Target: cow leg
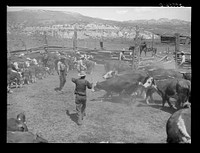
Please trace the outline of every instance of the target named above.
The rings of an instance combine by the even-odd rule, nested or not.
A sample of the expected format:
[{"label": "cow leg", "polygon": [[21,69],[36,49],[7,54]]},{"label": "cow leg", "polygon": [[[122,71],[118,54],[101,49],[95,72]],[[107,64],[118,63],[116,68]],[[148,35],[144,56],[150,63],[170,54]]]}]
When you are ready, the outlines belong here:
[{"label": "cow leg", "polygon": [[150,89],[148,89],[145,94],[146,97],[145,98],[146,104],[149,104],[149,98],[151,97],[151,93]]},{"label": "cow leg", "polygon": [[102,97],[104,98],[108,98],[111,94],[112,93],[108,92]]},{"label": "cow leg", "polygon": [[7,92],[9,93],[13,93],[13,91],[11,91],[10,86],[9,84],[7,87]]},{"label": "cow leg", "polygon": [[179,97],[178,98],[176,103],[175,104],[176,108],[179,109],[184,106],[184,105],[187,101],[188,100],[188,96],[181,94],[177,96]]},{"label": "cow leg", "polygon": [[164,95],[162,95],[162,106],[163,108],[166,102],[167,98],[165,95]]},{"label": "cow leg", "polygon": [[181,108],[181,104],[183,104],[181,98],[179,97],[176,102],[175,105],[176,109],[180,109]]},{"label": "cow leg", "polygon": [[175,106],[171,104],[170,99],[169,97],[166,97],[166,100],[170,108],[172,108],[177,109],[174,107]]},{"label": "cow leg", "polygon": [[[142,95],[145,90],[143,87],[139,87],[139,89],[137,89],[137,93],[138,92],[140,93],[138,94],[141,98],[142,96]],[[145,99],[144,96],[143,98]]]}]

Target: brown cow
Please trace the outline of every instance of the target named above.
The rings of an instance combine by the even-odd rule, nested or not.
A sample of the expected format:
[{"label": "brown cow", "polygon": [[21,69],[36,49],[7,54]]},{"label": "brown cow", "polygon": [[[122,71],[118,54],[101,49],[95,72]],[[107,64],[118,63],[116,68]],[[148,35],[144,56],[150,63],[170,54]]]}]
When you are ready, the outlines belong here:
[{"label": "brown cow", "polygon": [[167,141],[169,143],[191,143],[191,108],[186,108],[188,109],[181,109],[177,111],[173,114],[172,114],[168,120],[166,125]]},{"label": "brown cow", "polygon": [[36,134],[34,134],[31,132],[22,132],[14,131],[16,132],[7,131],[7,143],[48,143],[48,141],[41,137]]},{"label": "brown cow", "polygon": [[26,125],[25,115],[22,113],[21,113],[17,115],[17,119],[13,118],[11,118],[7,120],[7,131],[22,131],[20,132],[28,131],[28,129]]}]

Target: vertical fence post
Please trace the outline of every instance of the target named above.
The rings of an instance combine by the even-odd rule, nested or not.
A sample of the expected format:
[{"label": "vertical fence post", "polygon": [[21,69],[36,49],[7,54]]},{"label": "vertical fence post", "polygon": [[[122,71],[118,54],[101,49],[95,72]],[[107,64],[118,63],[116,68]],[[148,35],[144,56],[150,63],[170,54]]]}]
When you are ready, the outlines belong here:
[{"label": "vertical fence post", "polygon": [[139,28],[140,27],[136,26],[136,30],[135,43],[135,48],[132,52],[133,57],[132,60],[132,69],[135,70],[138,68],[139,64],[140,56],[139,55],[140,49],[139,44],[140,46],[139,37]]},{"label": "vertical fence post", "polygon": [[77,33],[76,24],[74,28],[73,42],[73,50],[75,51],[77,48]]},{"label": "vertical fence post", "polygon": [[152,50],[154,46],[154,33],[152,33]]},{"label": "vertical fence post", "polygon": [[179,33],[175,33],[175,68],[177,69],[178,68],[177,57],[177,52],[179,52],[180,48],[180,36],[179,38],[180,34]]},{"label": "vertical fence post", "polygon": [[45,30],[44,32],[44,49],[47,54],[48,51],[47,50],[48,46],[47,35]]}]

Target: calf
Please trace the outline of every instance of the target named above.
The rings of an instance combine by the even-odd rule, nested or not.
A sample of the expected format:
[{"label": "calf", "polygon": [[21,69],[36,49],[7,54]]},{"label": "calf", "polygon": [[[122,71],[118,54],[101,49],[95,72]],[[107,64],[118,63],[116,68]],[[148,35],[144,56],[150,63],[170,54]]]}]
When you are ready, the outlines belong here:
[{"label": "calf", "polygon": [[177,111],[173,114],[170,117],[167,122],[166,127],[167,139],[167,143],[191,143],[191,108],[186,108],[188,109],[181,109]]},{"label": "calf", "polygon": [[38,134],[34,134],[30,132],[20,132],[16,131],[16,132],[7,131],[7,143],[48,143],[48,141],[43,138],[42,137],[37,135]]}]

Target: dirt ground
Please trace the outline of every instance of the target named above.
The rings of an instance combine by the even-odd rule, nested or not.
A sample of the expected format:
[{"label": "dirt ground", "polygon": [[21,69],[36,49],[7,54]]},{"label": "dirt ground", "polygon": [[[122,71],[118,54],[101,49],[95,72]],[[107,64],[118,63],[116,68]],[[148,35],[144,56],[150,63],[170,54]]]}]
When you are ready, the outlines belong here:
[{"label": "dirt ground", "polygon": [[[35,84],[26,85],[21,88],[13,89],[13,93],[7,95],[7,118],[14,117],[20,112],[24,112],[26,116],[27,125],[30,132],[37,133],[46,139],[51,143],[98,143],[103,141],[113,143],[166,143],[166,122],[174,110],[170,109],[167,104],[165,108],[161,109],[161,98],[156,94],[154,94],[155,103],[146,104],[141,96],[132,101],[128,98],[121,98],[117,96],[104,102],[100,97],[106,92],[102,91],[93,93],[90,89],[87,92],[87,100],[86,115],[82,126],[78,126],[75,111],[74,94],[73,94],[75,86],[71,81],[71,77],[77,77],[77,71],[70,71],[67,77],[67,80],[64,89],[64,93],[60,93],[53,90],[59,85],[59,80],[57,74],[49,76],[42,80],[38,80]],[[86,79],[91,82],[101,81],[104,70],[103,65],[96,65],[92,74],[87,76]]]}]

